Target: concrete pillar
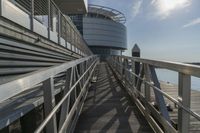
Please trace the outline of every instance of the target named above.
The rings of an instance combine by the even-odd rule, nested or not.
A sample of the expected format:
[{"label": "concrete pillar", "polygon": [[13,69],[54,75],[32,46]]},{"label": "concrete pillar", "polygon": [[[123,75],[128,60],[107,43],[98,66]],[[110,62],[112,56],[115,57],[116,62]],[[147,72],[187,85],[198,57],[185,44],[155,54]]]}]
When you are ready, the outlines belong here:
[{"label": "concrete pillar", "polygon": [[[132,49],[132,57],[140,57],[140,49],[138,45],[136,43]],[[140,63],[138,62],[133,63],[135,64],[135,74],[139,75],[140,69]],[[135,83],[137,83],[137,78],[135,78]]]}]

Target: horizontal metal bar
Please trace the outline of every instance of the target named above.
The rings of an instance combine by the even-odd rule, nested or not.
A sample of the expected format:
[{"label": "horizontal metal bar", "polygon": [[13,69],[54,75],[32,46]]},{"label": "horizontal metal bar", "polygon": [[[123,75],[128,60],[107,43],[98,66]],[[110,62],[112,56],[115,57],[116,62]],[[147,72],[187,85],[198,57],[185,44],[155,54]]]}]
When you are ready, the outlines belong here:
[{"label": "horizontal metal bar", "polygon": [[62,56],[58,54],[56,55],[51,54],[54,52],[52,51],[46,52],[44,53],[39,51],[41,50],[35,51],[34,52],[31,48],[29,49],[25,49],[22,47],[18,47],[6,46],[6,44],[4,44],[0,46],[0,50],[3,51],[5,51],[9,53],[14,53],[21,54],[25,56],[26,55],[37,56],[41,57],[50,58],[62,60],[66,60],[75,59],[69,56],[67,57],[68,56],[63,56],[62,54]]},{"label": "horizontal metal bar", "polygon": [[[134,73],[130,71],[126,68],[120,64],[117,65],[119,65],[131,74],[137,77],[144,82],[144,83],[149,85],[150,87],[151,89],[151,87],[157,91],[158,91],[162,94],[168,99],[174,103],[176,104],[187,112],[198,120],[200,121],[200,115],[195,112],[194,112],[189,108],[185,107],[179,102],[177,101],[179,100],[177,100],[166,93],[153,85],[152,83],[147,81]],[[141,92],[137,91],[137,89],[135,89],[135,90],[139,93]],[[124,57],[123,55],[122,59]],[[132,59],[132,57],[129,58]],[[194,66],[193,64],[192,66]]]},{"label": "horizontal metal bar", "polygon": [[68,115],[68,116],[65,121],[62,127],[59,132],[60,133],[66,133],[64,132],[67,127],[68,127],[71,117],[72,118],[77,106],[80,101],[81,97],[82,94],[83,96],[83,94],[86,89],[86,87],[88,83],[92,76],[94,70],[97,64],[97,61],[95,65],[93,68],[93,69],[85,83],[80,94],[77,99],[72,108]]},{"label": "horizontal metal bar", "polygon": [[[141,100],[145,99],[144,98],[135,87],[133,87],[131,83],[130,82],[126,82],[126,83],[121,82],[121,83],[125,88],[126,90],[133,100],[135,100],[135,104],[136,104],[138,108],[141,112],[146,118],[148,121],[148,122],[154,131],[159,133],[163,133],[163,131],[158,124],[154,119],[153,117],[152,119],[152,113],[151,115],[149,111],[146,111],[150,109],[144,108],[144,106],[141,102],[140,100]],[[121,81],[122,81],[121,79],[121,74],[117,73],[116,72],[117,78]],[[159,117],[162,118],[162,116],[158,113],[156,112]],[[134,88],[136,90],[137,91],[133,92],[134,91],[130,90]],[[140,96],[141,99],[139,100],[137,97],[138,96]],[[115,72],[117,70],[113,68],[112,68]],[[127,88],[127,83],[130,86],[128,87]],[[124,80],[126,80],[125,77]],[[137,96],[135,94],[136,92]],[[155,110],[153,107],[152,108]]]},{"label": "horizontal metal bar", "polygon": [[25,55],[13,53],[1,52],[0,53],[2,59],[8,59],[6,60],[10,59],[11,61],[11,59],[15,60],[19,60],[26,61],[26,60],[33,61],[44,61],[49,62],[62,63],[65,61],[63,60],[50,58],[46,58],[37,56]]},{"label": "horizontal metal bar", "polygon": [[35,85],[36,85],[49,78],[56,75],[57,74],[67,70],[68,69],[82,62],[92,58],[94,58],[97,56],[89,56],[91,57],[87,57],[75,60],[76,61],[71,61],[55,67],[49,68],[48,69],[35,72],[31,73],[27,76],[5,84],[2,84],[0,87],[0,102],[1,102],[11,97],[24,91],[29,89]]},{"label": "horizontal metal bar", "polygon": [[68,92],[61,100],[54,108],[48,116],[36,130],[35,133],[40,133],[43,129],[45,126],[53,116],[63,103],[74,89],[76,86],[85,75],[97,61],[97,58],[91,65],[84,73],[76,82],[70,89]]},{"label": "horizontal metal bar", "polygon": [[155,67],[163,68],[178,72],[179,72],[189,75],[197,77],[200,77],[200,66],[188,64],[176,62],[169,61],[165,61],[153,60],[140,58],[132,57],[123,56],[120,58],[124,58],[135,61],[136,62],[140,62],[146,64],[151,65]]},{"label": "horizontal metal bar", "polygon": [[[36,39],[39,39],[38,36],[32,35],[31,32],[25,34],[25,33],[17,31],[9,27],[8,26],[12,24],[12,23],[7,26],[3,25],[0,25],[3,28],[10,31],[15,33],[18,34],[22,35],[31,39],[35,40],[34,44],[29,45],[29,43],[32,43],[32,41],[28,43],[19,39],[8,37],[10,36],[5,36],[4,34],[0,33],[0,40],[1,44],[8,46],[14,47],[22,49],[29,49],[33,51],[35,51],[39,53],[44,53],[44,54],[64,56],[64,55],[77,58],[80,57],[79,55],[75,54],[71,55],[72,51],[68,49],[65,49],[51,42],[45,38],[39,38],[42,39],[38,42],[35,41],[39,41]],[[27,39],[26,41],[28,41]]]},{"label": "horizontal metal bar", "polygon": [[0,70],[1,70],[2,67],[18,67],[27,66],[25,67],[32,66],[37,66],[40,67],[38,66],[42,67],[49,66],[58,65],[61,63],[56,63],[44,62],[40,62],[28,61],[24,61],[10,60],[0,60],[0,62],[1,66],[0,67],[1,67]]},{"label": "horizontal metal bar", "polygon": [[16,74],[26,73],[31,72],[38,70],[42,68],[45,68],[40,66],[38,67],[23,67],[11,68],[13,67],[9,68],[10,67],[4,68],[0,68],[0,76],[4,75],[5,76]]}]

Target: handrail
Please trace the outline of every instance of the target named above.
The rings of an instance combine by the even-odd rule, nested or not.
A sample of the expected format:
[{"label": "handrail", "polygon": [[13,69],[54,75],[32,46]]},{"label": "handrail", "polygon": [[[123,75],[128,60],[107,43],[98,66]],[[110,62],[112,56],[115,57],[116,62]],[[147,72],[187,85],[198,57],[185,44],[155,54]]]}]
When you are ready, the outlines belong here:
[{"label": "handrail", "polygon": [[24,77],[7,83],[0,85],[0,102],[1,102],[14,96],[22,92],[30,89],[36,85],[44,81],[49,78],[53,77],[58,74],[65,71],[70,68],[79,64],[82,62],[92,59],[97,58],[97,56],[90,56],[88,57],[87,57],[79,59],[62,64],[61,65],[48,68],[44,69],[31,73],[28,74]]},{"label": "handrail", "polygon": [[[129,88],[128,91],[134,98],[139,108],[145,115],[145,117],[149,120],[150,124],[152,124],[155,131],[160,132],[158,125],[150,119],[151,115],[147,110],[150,110],[156,118],[164,128],[164,131],[176,132],[176,129],[172,126],[168,120],[168,112],[166,108],[165,101],[163,97],[165,97],[173,103],[178,106],[178,132],[189,132],[189,127],[190,115],[200,121],[200,115],[197,113],[191,110],[190,106],[191,80],[191,76],[200,77],[200,67],[198,66],[176,62],[166,61],[153,60],[134,57],[120,56],[112,56],[108,58],[108,62],[110,65],[120,78],[122,83],[125,87],[125,88]],[[155,70],[155,68],[162,68],[178,72],[179,74],[178,98],[176,99],[162,90],[161,89]],[[161,114],[157,114],[156,109],[151,107],[153,106],[148,101],[151,96],[150,93],[150,89],[154,90],[156,102],[160,110]],[[144,92],[141,92],[141,83],[144,83]],[[139,69],[140,73],[137,73]],[[145,110],[142,108],[147,108]]]},{"label": "handrail", "polygon": [[[75,88],[83,78],[89,71],[92,67],[96,68],[94,66],[97,61],[97,59],[96,59],[83,74],[70,89],[67,93],[60,101],[53,109],[50,113],[45,119],[40,126],[36,129],[35,133],[39,133],[42,132],[43,129],[55,114],[64,102],[69,96],[70,94]],[[84,89],[89,81],[92,75],[92,73],[90,73],[90,75],[83,87],[82,89]],[[62,128],[66,128],[62,126],[61,130]]]},{"label": "handrail", "polygon": [[[103,15],[108,17],[114,21],[124,24],[126,23],[126,19],[125,15],[121,12],[115,9],[103,6],[91,4],[89,4],[89,9],[88,9],[90,13],[96,13],[98,17],[98,14],[103,14]],[[102,10],[105,10],[106,12],[110,12],[111,15],[110,15],[107,13],[102,12]],[[93,9],[94,7],[94,11]]]},{"label": "handrail", "polygon": [[157,67],[167,69],[174,71],[179,72],[190,75],[197,77],[200,77],[200,66],[189,64],[182,63],[178,62],[168,61],[155,60],[147,59],[142,58],[134,57],[123,56],[123,58],[129,59],[134,61],[135,62],[139,62],[151,65]]},{"label": "handrail", "polygon": [[[150,82],[146,81],[145,79],[140,77],[140,76],[135,74],[135,73],[130,71],[130,70],[126,68],[122,65],[115,61],[113,61],[117,64],[121,66],[119,67],[121,67],[126,71],[132,75],[133,75],[144,82],[146,84],[153,88],[155,90],[159,92],[168,99],[182,108],[187,112],[189,113],[194,117],[200,121],[200,115],[193,111],[189,108],[188,107],[184,107],[181,103],[178,103],[180,102],[165,92],[163,91],[159,88],[155,86]],[[181,63],[179,63],[183,65],[185,64]],[[139,91],[138,92],[139,94]]]},{"label": "handrail", "polygon": [[[83,105],[85,99],[87,95],[87,91],[89,87],[91,78],[97,65],[99,61],[98,56],[94,55],[92,56],[83,58],[68,62],[61,65],[52,67],[34,72],[29,74],[22,78],[0,85],[0,98],[1,102],[14,96],[25,91],[27,91],[35,87],[35,86],[43,92],[43,98],[44,102],[43,103],[44,119],[40,125],[36,127],[35,133],[41,133],[45,127],[46,132],[60,133],[69,132],[73,131],[73,126],[76,122],[78,118]],[[59,97],[62,100],[56,101],[55,94],[56,90],[54,88],[57,84],[58,82],[63,95]],[[59,115],[56,115],[59,109],[60,109]],[[56,120],[60,120],[58,124]]]}]

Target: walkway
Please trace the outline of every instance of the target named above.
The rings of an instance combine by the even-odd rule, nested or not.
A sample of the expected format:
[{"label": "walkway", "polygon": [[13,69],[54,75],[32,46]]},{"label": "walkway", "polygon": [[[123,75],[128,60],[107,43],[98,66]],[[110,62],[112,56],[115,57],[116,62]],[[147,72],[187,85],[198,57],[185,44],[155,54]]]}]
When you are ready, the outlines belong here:
[{"label": "walkway", "polygon": [[128,94],[120,87],[120,85],[115,78],[111,70],[106,63],[100,63],[97,68],[98,70],[98,77],[97,82],[93,84],[93,88],[92,86],[89,91],[81,114],[78,121],[77,125],[75,129],[75,132],[79,133],[90,132],[117,132],[126,133],[130,132],[137,133],[145,133],[153,132],[143,116],[141,114],[137,108],[135,104],[131,103],[131,99],[130,101]]}]

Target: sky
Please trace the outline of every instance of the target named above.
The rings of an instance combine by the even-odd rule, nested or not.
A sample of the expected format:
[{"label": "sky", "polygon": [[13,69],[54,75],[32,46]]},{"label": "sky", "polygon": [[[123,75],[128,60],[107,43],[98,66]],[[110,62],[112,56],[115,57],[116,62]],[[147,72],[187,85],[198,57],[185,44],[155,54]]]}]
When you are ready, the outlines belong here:
[{"label": "sky", "polygon": [[125,14],[127,20],[125,24],[127,28],[127,42],[128,48],[124,54],[131,57],[131,50],[134,44],[137,43],[141,50],[141,57],[143,58],[174,61],[187,62],[200,62],[200,0],[89,0],[89,4],[93,4],[105,6],[113,8],[118,10]]}]

